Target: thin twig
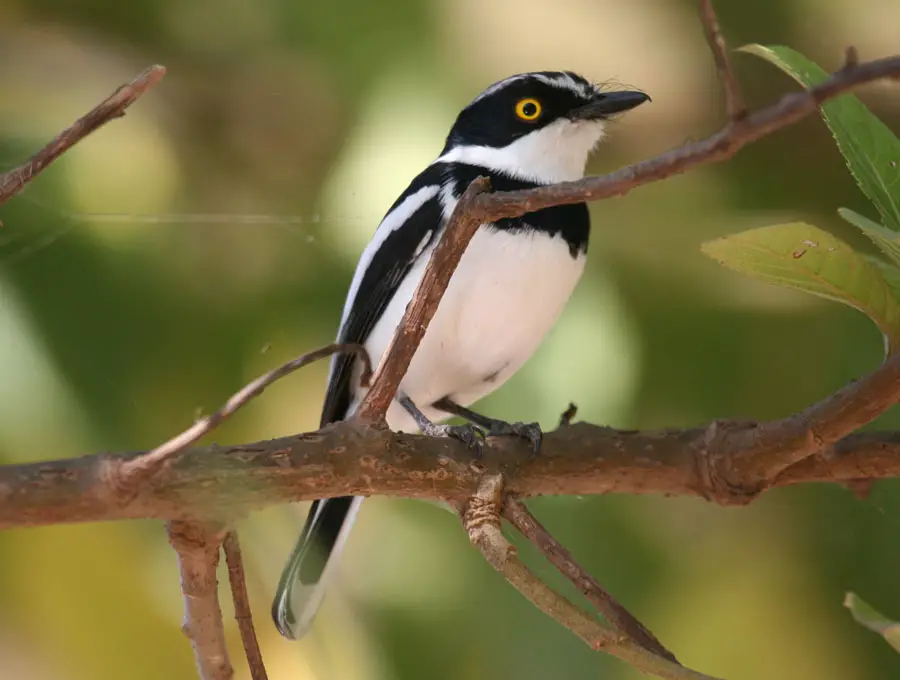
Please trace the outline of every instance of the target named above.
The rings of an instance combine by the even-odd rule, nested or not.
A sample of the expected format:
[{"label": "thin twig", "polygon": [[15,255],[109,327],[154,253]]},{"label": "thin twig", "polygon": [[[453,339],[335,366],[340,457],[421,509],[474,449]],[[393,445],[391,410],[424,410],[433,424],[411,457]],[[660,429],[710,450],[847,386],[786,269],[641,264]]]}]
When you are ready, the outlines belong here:
[{"label": "thin twig", "polygon": [[184,599],[184,615],[182,629],[191,642],[199,675],[201,680],[228,680],[233,677],[233,670],[228,655],[222,614],[218,598],[216,570],[219,560],[219,551],[224,535],[221,525],[179,521],[171,521],[167,527],[170,543],[177,553]]},{"label": "thin twig", "polygon": [[240,546],[236,528],[226,534],[223,545],[234,606],[235,618],[237,622],[248,663],[252,680],[267,680],[267,674],[254,627],[247,589]]},{"label": "thin twig", "polygon": [[648,650],[627,636],[621,636],[584,611],[542,582],[518,559],[515,549],[502,535],[499,515],[502,504],[503,479],[501,475],[486,475],[466,507],[463,516],[463,523],[472,543],[477,547],[487,561],[512,585],[537,607],[579,637],[592,649],[618,657],[644,673],[669,680],[715,680],[710,676],[688,669]]},{"label": "thin twig", "polygon": [[700,15],[707,41],[714,58],[719,78],[724,90],[727,114],[733,122],[737,122],[746,117],[747,111],[744,104],[740,86],[733,70],[728,54],[726,45],[713,4],[713,0],[700,0]]},{"label": "thin twig", "polygon": [[609,593],[587,572],[577,563],[571,553],[550,534],[531,513],[525,505],[510,495],[504,501],[502,514],[520,532],[533,543],[546,558],[587,597],[617,633],[628,637],[649,651],[674,663],[678,663],[676,657],[636,618]]},{"label": "thin twig", "polygon": [[119,470],[119,479],[114,481],[117,486],[133,490],[136,483],[154,475],[166,461],[207,434],[254,398],[260,395],[269,386],[278,380],[314,362],[338,353],[355,353],[362,359],[364,367],[361,379],[364,383],[369,380],[371,373],[371,364],[366,350],[362,345],[350,343],[334,343],[289,361],[254,380],[236,393],[216,412],[197,421],[189,428],[142,456],[124,463]]},{"label": "thin twig", "polygon": [[489,181],[480,176],[470,184],[459,199],[440,240],[429,261],[419,285],[372,380],[372,385],[356,414],[356,418],[362,422],[382,422],[385,414],[434,315],[452,276],[465,250],[481,223],[470,212],[470,207],[477,196],[489,189]]},{"label": "thin twig", "polygon": [[166,72],[164,66],[154,65],[144,71],[130,82],[118,88],[113,94],[58,135],[43,148],[21,165],[0,175],[0,206],[22,190],[26,184],[75,144],[108,122],[124,115],[126,109],[162,79]]}]

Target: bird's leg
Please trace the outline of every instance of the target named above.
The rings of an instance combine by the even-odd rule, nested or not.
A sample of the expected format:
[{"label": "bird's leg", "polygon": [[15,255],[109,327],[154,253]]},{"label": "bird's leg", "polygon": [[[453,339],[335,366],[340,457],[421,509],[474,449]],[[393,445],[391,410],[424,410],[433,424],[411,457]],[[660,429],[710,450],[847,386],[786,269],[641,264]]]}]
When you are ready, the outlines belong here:
[{"label": "bird's leg", "polygon": [[431,421],[415,404],[408,396],[398,397],[398,402],[410,415],[424,434],[430,436],[455,438],[480,453],[483,447],[484,434],[479,429],[468,423],[464,425],[455,425],[437,424]]},{"label": "bird's leg", "polygon": [[535,453],[539,453],[543,433],[538,423],[524,423],[520,422],[512,423],[488,417],[471,410],[456,403],[449,398],[445,397],[434,403],[434,407],[446,412],[463,418],[485,429],[488,436],[494,436],[513,435],[525,438],[530,442]]}]

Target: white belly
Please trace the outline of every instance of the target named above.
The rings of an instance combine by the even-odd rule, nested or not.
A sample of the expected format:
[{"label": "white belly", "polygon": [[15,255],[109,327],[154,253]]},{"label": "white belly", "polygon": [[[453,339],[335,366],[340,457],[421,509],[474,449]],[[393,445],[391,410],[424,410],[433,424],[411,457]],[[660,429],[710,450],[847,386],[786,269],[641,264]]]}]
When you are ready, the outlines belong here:
[{"label": "white belly", "polygon": [[[434,422],[448,419],[448,414],[430,407],[434,402],[446,396],[466,407],[497,389],[517,371],[535,351],[562,311],[582,273],[585,259],[583,254],[574,259],[564,239],[535,232],[528,236],[482,228],[474,236],[459,265],[400,386],[399,393],[408,396]],[[374,363],[379,363],[421,278],[430,255],[428,251],[410,272],[369,337],[366,346]],[[387,421],[391,429],[410,432],[419,429],[396,400],[388,410]],[[357,406],[364,393],[358,388],[351,409]]]}]

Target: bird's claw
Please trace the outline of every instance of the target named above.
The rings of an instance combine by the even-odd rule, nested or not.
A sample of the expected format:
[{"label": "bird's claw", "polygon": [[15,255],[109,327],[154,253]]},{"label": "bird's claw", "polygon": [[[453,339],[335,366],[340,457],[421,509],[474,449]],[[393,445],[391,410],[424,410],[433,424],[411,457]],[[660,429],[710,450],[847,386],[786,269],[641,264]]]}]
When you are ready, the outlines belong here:
[{"label": "bird's claw", "polygon": [[487,433],[488,436],[518,436],[526,439],[531,443],[534,455],[537,455],[540,451],[543,434],[539,424],[537,423],[525,423],[519,422],[513,423],[509,423],[502,421],[495,421],[491,426]]},{"label": "bird's claw", "polygon": [[529,441],[535,456],[539,453],[541,448],[543,433],[538,423],[508,423],[504,421],[493,421],[486,431],[470,423],[459,425],[432,425],[423,431],[426,435],[438,437],[449,437],[462,442],[469,448],[475,451],[478,457],[482,455],[486,436],[515,436],[523,438]]},{"label": "bird's claw", "polygon": [[479,458],[483,453],[485,434],[482,430],[471,424],[464,424],[462,425],[434,425],[423,433],[430,436],[452,438],[462,442],[469,448],[474,450]]}]

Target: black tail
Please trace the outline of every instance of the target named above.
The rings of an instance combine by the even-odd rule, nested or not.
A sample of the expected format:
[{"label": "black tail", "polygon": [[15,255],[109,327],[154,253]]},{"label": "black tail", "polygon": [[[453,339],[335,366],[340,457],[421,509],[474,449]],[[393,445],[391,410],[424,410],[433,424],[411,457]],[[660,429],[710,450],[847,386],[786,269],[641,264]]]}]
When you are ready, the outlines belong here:
[{"label": "black tail", "polygon": [[[308,629],[322,600],[329,573],[333,568],[348,536],[363,497],[339,497],[314,502],[307,517],[306,523],[282,573],[272,606],[272,616],[279,631],[285,638],[294,639],[301,637]],[[294,586],[300,586],[301,592],[294,596]],[[299,607],[299,616],[295,615],[294,604]]]}]

